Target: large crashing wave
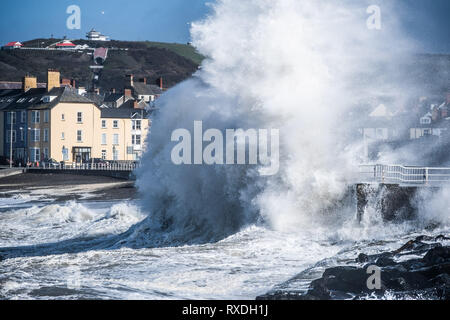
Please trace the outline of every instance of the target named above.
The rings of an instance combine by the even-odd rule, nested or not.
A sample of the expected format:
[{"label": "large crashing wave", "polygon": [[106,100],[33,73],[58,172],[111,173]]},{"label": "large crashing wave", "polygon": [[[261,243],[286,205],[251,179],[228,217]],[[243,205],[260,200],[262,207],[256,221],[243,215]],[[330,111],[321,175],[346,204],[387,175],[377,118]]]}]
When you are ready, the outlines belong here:
[{"label": "large crashing wave", "polygon": [[[148,141],[148,150],[143,158],[137,181],[149,218],[133,231],[146,234],[162,230],[166,236],[175,239],[194,241],[208,241],[220,239],[237,231],[245,225],[261,221],[276,229],[301,228],[316,223],[329,222],[340,214],[333,209],[345,195],[353,165],[358,161],[359,146],[354,140],[356,113],[354,109],[357,104],[379,94],[399,94],[404,90],[395,79],[392,66],[398,66],[410,48],[410,44],[401,36],[395,23],[394,10],[385,2],[381,30],[369,30],[366,25],[368,4],[363,1],[221,0],[211,6],[211,14],[204,20],[193,24],[191,32],[194,46],[207,58],[195,76],[167,92],[158,102],[159,111],[154,115]],[[242,128],[280,129],[280,171],[276,176],[262,177],[255,166],[242,166],[174,165],[171,161],[171,133],[181,127],[191,131],[195,120],[203,120],[203,128],[229,129]]]}]

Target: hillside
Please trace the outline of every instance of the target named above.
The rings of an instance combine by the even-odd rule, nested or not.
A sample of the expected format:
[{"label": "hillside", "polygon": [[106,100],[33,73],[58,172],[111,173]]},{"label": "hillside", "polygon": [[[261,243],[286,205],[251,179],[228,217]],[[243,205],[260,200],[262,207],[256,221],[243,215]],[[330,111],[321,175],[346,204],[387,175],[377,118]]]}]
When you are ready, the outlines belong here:
[{"label": "hillside", "polygon": [[[163,77],[165,87],[170,87],[190,77],[197,69],[203,58],[191,45],[148,42],[133,42],[123,41],[95,42],[84,40],[75,40],[74,44],[87,44],[91,47],[104,46],[110,48],[129,49],[127,50],[110,50],[100,80],[100,87],[105,90],[123,87],[124,74],[134,74],[136,78],[147,77],[149,82],[155,82],[159,77]],[[93,64],[92,57],[85,52],[53,51],[23,50],[1,50],[0,55],[0,81],[20,81],[24,75],[29,74],[37,76],[39,82],[46,82],[46,69],[51,68],[60,70],[63,78],[74,78],[80,86],[89,87],[92,77],[92,73],[88,66]],[[58,39],[37,39],[23,43],[25,47],[45,47],[58,41]]]}]

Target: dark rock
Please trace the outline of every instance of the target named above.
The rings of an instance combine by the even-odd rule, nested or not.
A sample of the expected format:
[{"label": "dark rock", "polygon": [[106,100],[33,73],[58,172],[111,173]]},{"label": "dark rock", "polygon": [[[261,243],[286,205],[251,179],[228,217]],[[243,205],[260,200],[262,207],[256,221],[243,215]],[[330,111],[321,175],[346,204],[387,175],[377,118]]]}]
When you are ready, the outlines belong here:
[{"label": "dark rock", "polygon": [[[265,299],[278,299],[282,296],[284,300],[298,299],[303,300],[357,299],[363,299],[369,295],[381,297],[388,291],[395,298],[399,299],[406,296],[418,299],[438,299],[449,300],[450,296],[450,246],[443,247],[441,243],[426,243],[422,242],[447,238],[445,236],[433,237],[422,236],[408,242],[397,250],[374,255],[359,254],[355,261],[359,263],[365,263],[365,267],[349,266],[340,266],[328,268],[323,272],[322,277],[311,282],[308,292],[303,294],[297,292],[295,297],[287,292],[264,296]],[[381,288],[376,290],[368,288],[367,281],[371,275],[366,269],[373,264],[380,268]],[[415,258],[398,262],[394,261],[395,256],[401,256],[407,253],[415,255],[425,254],[423,258]]]},{"label": "dark rock", "polygon": [[384,267],[386,266],[395,265],[395,264],[394,260],[390,257],[386,256],[382,256],[377,259],[375,264],[379,267]]},{"label": "dark rock", "polygon": [[447,237],[443,235],[440,235],[436,237],[435,240],[436,241],[450,240],[450,237]]},{"label": "dark rock", "polygon": [[364,254],[365,253],[360,253],[356,259],[356,262],[365,263],[363,262],[368,262],[369,260],[369,259],[368,255]]},{"label": "dark rock", "polygon": [[450,261],[450,247],[437,247],[428,251],[426,255],[425,255],[423,259],[426,264],[431,265],[442,263],[444,263]]}]

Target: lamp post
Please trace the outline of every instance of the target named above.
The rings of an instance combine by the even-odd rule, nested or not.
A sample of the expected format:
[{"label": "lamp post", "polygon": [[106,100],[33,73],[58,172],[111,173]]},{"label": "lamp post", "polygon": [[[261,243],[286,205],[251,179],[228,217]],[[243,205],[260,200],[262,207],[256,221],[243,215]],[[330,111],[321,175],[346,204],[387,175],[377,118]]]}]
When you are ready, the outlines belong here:
[{"label": "lamp post", "polygon": [[12,168],[12,164],[13,154],[12,155],[13,149],[13,118],[14,112],[10,112],[10,122],[11,126],[10,133],[10,168]]},{"label": "lamp post", "polygon": [[[29,127],[26,128],[20,127],[21,132],[24,131],[22,130],[26,130],[24,137],[25,146],[24,151],[24,155],[22,156],[26,158],[27,166],[28,166],[29,159],[28,154],[28,131],[32,129]],[[22,136],[22,132],[21,134],[21,138]],[[17,137],[16,138],[17,140]]]}]

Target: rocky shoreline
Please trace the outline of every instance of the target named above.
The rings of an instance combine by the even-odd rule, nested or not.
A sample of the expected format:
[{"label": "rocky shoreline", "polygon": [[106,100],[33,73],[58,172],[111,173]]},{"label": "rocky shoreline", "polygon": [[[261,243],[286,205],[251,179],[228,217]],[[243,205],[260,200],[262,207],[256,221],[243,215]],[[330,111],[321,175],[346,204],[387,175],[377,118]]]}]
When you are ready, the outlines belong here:
[{"label": "rocky shoreline", "polygon": [[[393,299],[450,300],[450,247],[442,244],[450,239],[445,234],[436,237],[420,236],[408,242],[397,250],[372,255],[360,254],[352,261],[352,265],[335,266],[325,269],[321,277],[311,282],[306,293],[290,289],[286,290],[275,290],[257,298],[257,300],[342,300],[381,299],[386,298]],[[378,271],[381,279],[380,284],[377,288],[369,289],[368,280],[375,267]],[[299,275],[288,281],[294,283],[299,280]]]}]

